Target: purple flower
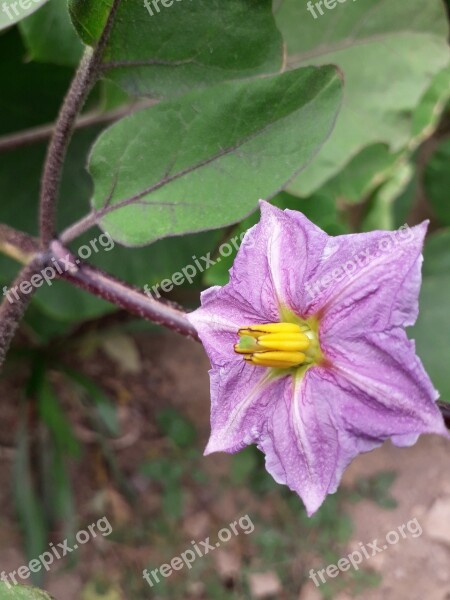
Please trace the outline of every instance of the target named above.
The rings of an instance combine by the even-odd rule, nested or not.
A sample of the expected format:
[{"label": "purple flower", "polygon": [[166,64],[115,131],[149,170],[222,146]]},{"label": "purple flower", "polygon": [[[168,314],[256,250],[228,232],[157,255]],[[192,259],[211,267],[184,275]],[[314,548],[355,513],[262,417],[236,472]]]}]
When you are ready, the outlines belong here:
[{"label": "purple flower", "polygon": [[197,329],[211,361],[212,433],[204,454],[220,451],[233,453],[254,442],[265,453],[267,469],[277,482],[286,484],[300,495],[310,516],[320,507],[327,494],[335,492],[344,470],[356,455],[376,448],[389,438],[398,446],[412,446],[422,432],[449,435],[435,402],[438,395],[415,352],[415,343],[407,338],[404,327],[414,324],[418,313],[418,297],[421,281],[422,249],[427,223],[390,232],[383,231],[330,237],[299,212],[279,209],[261,201],[261,221],[247,232],[230,273],[230,281],[226,286],[207,289],[201,296],[202,306],[188,316]]}]

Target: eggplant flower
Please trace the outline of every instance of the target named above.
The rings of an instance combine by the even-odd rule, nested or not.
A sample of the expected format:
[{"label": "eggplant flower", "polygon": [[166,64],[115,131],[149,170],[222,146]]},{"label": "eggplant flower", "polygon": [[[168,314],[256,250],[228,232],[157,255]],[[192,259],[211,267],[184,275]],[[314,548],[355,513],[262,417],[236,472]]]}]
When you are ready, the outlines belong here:
[{"label": "eggplant flower", "polygon": [[299,212],[279,209],[261,201],[261,221],[246,233],[230,273],[230,283],[203,291],[200,308],[189,315],[200,336],[211,362],[211,435],[204,454],[220,451],[234,453],[253,442],[266,456],[266,468],[278,483],[286,484],[302,498],[310,516],[318,509],[327,495],[336,491],[344,470],[356,455],[376,448],[389,438],[397,446],[412,446],[422,432],[449,436],[436,402],[438,395],[415,352],[415,344],[406,335],[404,328],[413,325],[418,315],[418,298],[421,281],[422,248],[427,226],[426,222],[412,228],[405,226],[394,232],[379,231],[330,237]]}]

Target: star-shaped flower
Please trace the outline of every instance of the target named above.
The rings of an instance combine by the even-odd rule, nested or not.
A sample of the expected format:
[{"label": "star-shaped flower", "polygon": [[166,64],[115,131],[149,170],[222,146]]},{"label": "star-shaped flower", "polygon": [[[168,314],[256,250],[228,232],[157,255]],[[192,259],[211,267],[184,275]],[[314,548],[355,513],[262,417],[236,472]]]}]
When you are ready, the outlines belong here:
[{"label": "star-shaped flower", "polygon": [[427,223],[391,232],[382,231],[330,237],[299,212],[279,209],[261,201],[261,221],[247,232],[230,273],[230,282],[222,287],[213,287],[203,292],[199,309],[189,315],[199,334],[211,361],[212,433],[204,454],[220,451],[233,453],[254,442],[265,453],[267,469],[277,482],[286,484],[300,495],[310,516],[318,509],[327,495],[336,491],[344,470],[357,454],[372,450],[390,438],[396,446],[412,446],[422,432],[449,435],[435,402],[438,395],[415,352],[415,343],[407,338],[404,327],[414,324],[418,313],[418,298],[421,281],[422,249]]}]

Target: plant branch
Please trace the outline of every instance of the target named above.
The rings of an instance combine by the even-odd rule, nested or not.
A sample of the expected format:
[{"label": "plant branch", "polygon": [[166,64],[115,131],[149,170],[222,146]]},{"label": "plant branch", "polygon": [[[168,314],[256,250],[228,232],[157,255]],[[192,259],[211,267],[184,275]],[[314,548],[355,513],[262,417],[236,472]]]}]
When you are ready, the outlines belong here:
[{"label": "plant branch", "polygon": [[[2,136],[0,136],[0,153],[46,141],[51,138],[55,130],[55,123],[51,123]],[[116,109],[104,112],[93,111],[79,117],[74,124],[74,130],[82,129],[97,125],[112,123],[140,109],[149,107],[157,102],[153,100],[147,100],[149,101],[135,102]]]},{"label": "plant branch", "polygon": [[97,216],[95,212],[91,212],[81,219],[67,228],[59,236],[59,240],[65,245],[69,244],[72,241],[81,235],[92,227],[97,224]]},{"label": "plant branch", "polygon": [[197,331],[187,318],[185,313],[171,305],[160,302],[145,294],[141,291],[88,264],[80,263],[60,241],[56,240],[51,243],[50,248],[53,256],[58,260],[64,258],[72,263],[73,267],[62,274],[63,278],[75,285],[99,297],[124,309],[130,313],[175,331],[185,336],[198,339]]},{"label": "plant branch", "polygon": [[0,224],[0,252],[14,259],[23,264],[28,264],[36,253],[39,251],[39,244],[38,240],[22,232],[16,230],[8,226],[9,225]]},{"label": "plant branch", "polygon": [[84,104],[88,94],[98,77],[100,64],[112,27],[117,9],[121,0],[114,0],[104,29],[99,41],[94,49],[87,47],[78,69],[63,103],[51,138],[44,167],[41,186],[40,207],[40,231],[42,248],[46,248],[54,237],[55,230],[57,198],[63,165],[68,146],[74,130],[76,119]]},{"label": "plant branch", "polygon": [[40,259],[37,258],[22,269],[12,286],[13,287],[19,288],[17,293],[18,299],[10,297],[12,301],[11,303],[6,296],[0,306],[0,368],[2,366],[11,343],[19,324],[23,317],[36,288],[31,287],[31,292],[27,294],[23,294],[20,290],[20,285],[25,282],[29,282],[30,278],[40,269]]}]

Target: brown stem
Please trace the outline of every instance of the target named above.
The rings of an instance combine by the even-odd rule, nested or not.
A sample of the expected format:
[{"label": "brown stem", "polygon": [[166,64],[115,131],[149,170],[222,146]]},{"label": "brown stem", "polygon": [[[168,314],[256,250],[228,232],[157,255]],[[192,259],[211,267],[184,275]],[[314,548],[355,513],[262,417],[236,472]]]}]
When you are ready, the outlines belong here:
[{"label": "brown stem", "polygon": [[6,355],[18,326],[24,315],[28,305],[36,289],[30,284],[29,288],[31,288],[29,293],[25,294],[20,291],[21,284],[29,282],[30,278],[41,268],[39,259],[37,258],[28,265],[24,267],[12,285],[10,289],[17,288],[17,297],[11,292],[5,297],[0,307],[0,369],[5,359]]},{"label": "brown stem", "polygon": [[[19,255],[19,253],[23,256],[31,256],[39,251],[39,243],[37,239],[13,228],[4,224],[0,224],[0,250],[9,255],[15,254]],[[19,262],[30,262],[27,260],[22,260]]]},{"label": "brown stem", "polygon": [[171,305],[160,302],[147,295],[141,291],[88,264],[82,263],[65,247],[57,240],[52,242],[50,247],[53,257],[60,261],[64,259],[72,264],[71,268],[62,273],[61,277],[75,285],[126,310],[130,313],[175,331],[185,336],[198,339],[198,335],[196,329],[188,320],[185,313]]},{"label": "brown stem", "polygon": [[121,0],[114,0],[107,22],[99,41],[94,49],[87,48],[61,108],[50,142],[44,167],[41,186],[40,207],[40,231],[42,248],[47,248],[51,241],[55,236],[56,207],[62,168],[69,143],[74,130],[76,119],[84,104],[88,94],[98,77],[99,67],[112,27],[117,9]]}]

